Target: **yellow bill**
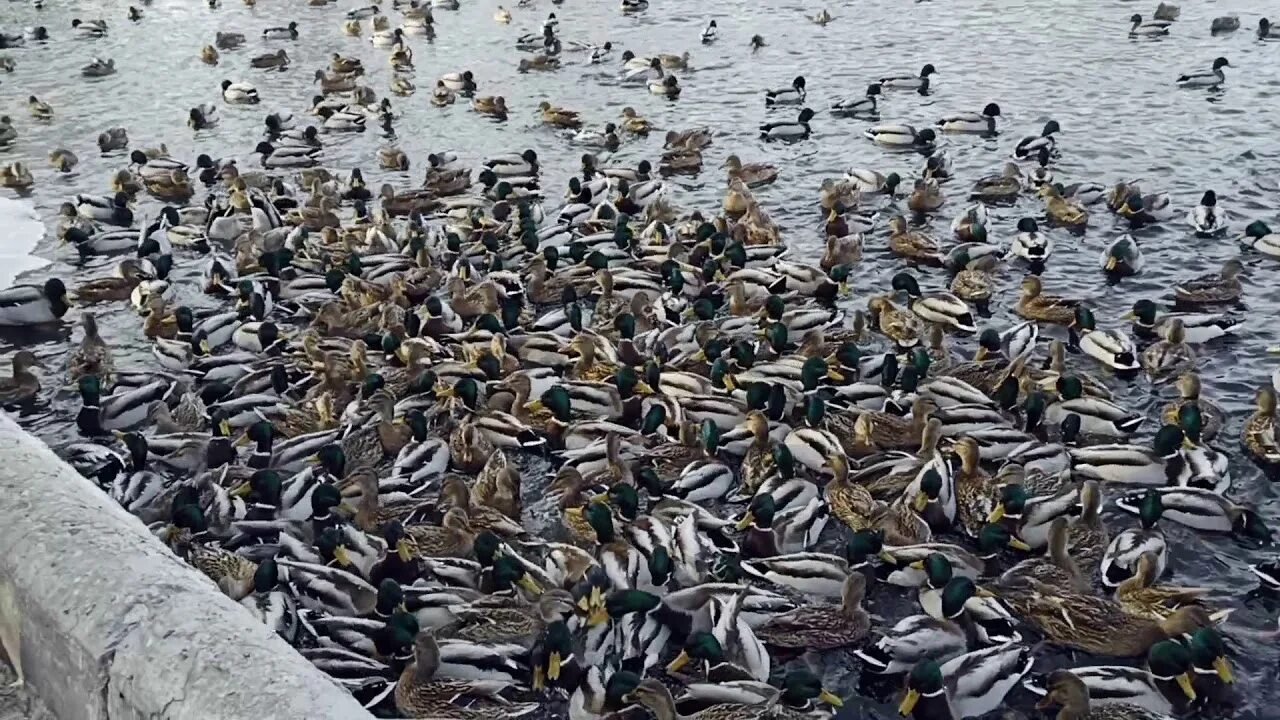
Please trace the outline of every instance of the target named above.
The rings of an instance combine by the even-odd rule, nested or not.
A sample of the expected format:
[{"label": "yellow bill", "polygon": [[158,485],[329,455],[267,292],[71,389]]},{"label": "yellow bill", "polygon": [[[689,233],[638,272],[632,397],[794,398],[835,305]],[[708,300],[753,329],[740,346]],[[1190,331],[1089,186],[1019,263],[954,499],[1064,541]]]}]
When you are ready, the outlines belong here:
[{"label": "yellow bill", "polygon": [[999,503],[989,514],[986,521],[989,523],[997,523],[1005,517],[1005,508],[1003,503]]},{"label": "yellow bill", "polygon": [[898,710],[899,715],[904,716],[910,715],[913,711],[920,698],[920,693],[914,689],[908,689],[903,699],[899,705]]},{"label": "yellow bill", "polygon": [[671,673],[677,672],[686,666],[691,660],[691,659],[687,651],[682,650],[679,655],[668,664],[667,671]]},{"label": "yellow bill", "polygon": [[551,680],[558,680],[560,675],[561,663],[561,657],[559,651],[553,651],[550,656],[547,672],[547,677]]},{"label": "yellow bill", "polygon": [[821,690],[818,700],[834,707],[838,708],[843,706],[843,702],[841,698],[825,688]]},{"label": "yellow bill", "polygon": [[1193,687],[1191,678],[1189,673],[1183,673],[1176,678],[1177,683],[1188,700],[1194,701],[1197,696]]},{"label": "yellow bill", "polygon": [[1229,661],[1223,656],[1218,656],[1213,662],[1213,666],[1216,671],[1219,678],[1225,683],[1230,684],[1234,684],[1234,676]]},{"label": "yellow bill", "polygon": [[739,521],[736,526],[738,530],[745,530],[753,524],[755,520],[754,515],[748,510]]}]

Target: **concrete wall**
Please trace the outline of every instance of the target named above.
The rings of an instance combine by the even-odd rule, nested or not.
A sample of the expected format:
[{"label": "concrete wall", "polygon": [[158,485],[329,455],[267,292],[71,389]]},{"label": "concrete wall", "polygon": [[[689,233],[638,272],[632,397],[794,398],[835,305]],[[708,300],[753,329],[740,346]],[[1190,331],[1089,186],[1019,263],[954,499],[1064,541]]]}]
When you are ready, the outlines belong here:
[{"label": "concrete wall", "polygon": [[149,530],[0,412],[0,646],[10,655],[15,647],[26,682],[61,720],[160,720],[355,720],[371,717],[356,701],[215,587],[212,582],[169,552]]}]

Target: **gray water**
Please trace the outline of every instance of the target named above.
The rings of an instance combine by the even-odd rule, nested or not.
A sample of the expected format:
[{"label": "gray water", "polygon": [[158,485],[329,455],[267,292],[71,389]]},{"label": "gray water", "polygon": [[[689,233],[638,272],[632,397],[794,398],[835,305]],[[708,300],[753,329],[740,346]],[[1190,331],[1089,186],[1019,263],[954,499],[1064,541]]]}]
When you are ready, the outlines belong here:
[{"label": "gray water", "polygon": [[[820,5],[656,0],[648,11],[625,17],[614,2],[576,1],[517,10],[509,27],[491,20],[497,3],[464,1],[461,12],[436,12],[436,40],[412,38],[418,94],[393,100],[397,143],[416,164],[407,174],[378,170],[375,149],[389,142],[376,131],[325,136],[324,164],[338,171],[362,167],[372,184],[417,185],[429,151],[455,150],[466,159],[534,147],[542,158],[549,211],[583,151],[537,121],[536,104],[544,99],[579,111],[597,129],[629,104],[663,130],[708,125],[717,133],[700,176],[672,180],[676,205],[715,211],[724,188],[720,162],[731,153],[780,166],[779,183],[755,192],[801,260],[816,260],[822,249],[816,194],[821,180],[857,166],[918,176],[923,157],[884,151],[861,137],[868,121],[836,118],[822,110],[834,99],[859,94],[877,76],[915,72],[927,61],[938,67],[931,96],[894,91],[881,102],[882,119],[926,126],[941,116],[999,102],[1004,114],[998,139],[947,137],[957,177],[944,187],[951,199],[931,224],[941,238],[973,178],[999,171],[1019,137],[1037,132],[1052,117],[1062,125],[1055,174],[1062,182],[1144,179],[1144,191],[1168,191],[1179,211],[1175,220],[1136,232],[1149,261],[1143,275],[1108,285],[1097,268],[1096,256],[1123,228],[1097,208],[1083,237],[1051,229],[1057,248],[1043,277],[1048,292],[1092,298],[1101,326],[1113,327],[1136,298],[1163,299],[1174,280],[1215,269],[1239,252],[1233,239],[1250,219],[1276,220],[1280,125],[1280,43],[1264,44],[1253,36],[1262,3],[1235,1],[1188,3],[1169,37],[1153,41],[1126,38],[1131,13],[1151,14],[1155,2],[927,2],[869,0],[828,6],[836,21],[822,29],[806,20]],[[33,252],[51,263],[32,277],[62,276],[69,284],[108,273],[113,259],[83,264],[53,237],[56,207],[76,193],[105,193],[110,172],[127,165],[127,155],[100,156],[94,140],[107,126],[127,126],[133,148],[166,144],[174,158],[231,157],[252,168],[266,112],[304,113],[317,89],[309,77],[334,52],[361,57],[369,73],[361,81],[384,95],[391,73],[385,53],[362,39],[341,34],[342,12],[356,2],[313,8],[298,0],[262,0],[257,7],[156,0],[137,24],[126,20],[126,2],[66,3],[51,0],[43,11],[15,1],[0,5],[0,28],[10,33],[34,24],[47,25],[53,41],[0,52],[18,63],[14,73],[0,76],[0,111],[13,116],[20,138],[0,153],[0,162],[28,162],[38,178],[29,198],[50,228]],[[1245,566],[1272,553],[1169,524],[1171,578],[1179,584],[1210,586],[1214,605],[1237,608],[1227,627],[1243,698],[1236,717],[1271,716],[1261,708],[1280,698],[1273,675],[1280,652],[1231,629],[1273,629],[1278,602],[1251,592],[1257,585]],[[1246,254],[1245,303],[1255,320],[1237,337],[1199,353],[1206,394],[1237,415],[1222,440],[1235,453],[1240,420],[1274,365],[1263,350],[1280,342],[1274,326],[1277,261]],[[73,438],[77,399],[61,379],[74,309],[61,331],[4,333],[0,347],[6,358],[18,345],[33,349],[46,362],[44,406],[22,418],[23,425],[56,446]],[[563,68],[553,73],[517,74],[516,36],[537,30],[552,9],[559,15],[561,38],[616,46],[608,62],[592,67],[583,53],[565,53]],[[643,55],[692,51],[692,69],[678,72],[684,94],[673,102],[616,82],[623,49]],[[761,90],[786,85],[798,74],[806,76],[815,117],[811,139],[787,146],[757,140],[758,123],[794,118],[795,109],[765,110]],[[472,69],[482,94],[504,94],[513,114],[497,124],[470,111],[464,100],[440,110],[428,102],[437,75]],[[122,368],[154,367],[139,319],[119,304],[94,307]],[[1229,238],[1196,241],[1180,219],[1206,189],[1215,189],[1234,222]],[[1231,498],[1254,506],[1279,528],[1275,491],[1247,459],[1233,456]],[[883,227],[871,236],[848,303],[862,306],[869,291],[882,288],[900,264],[886,253]],[[1152,415],[1173,395],[1142,380],[1110,382],[1119,402]],[[1206,70],[1218,55],[1229,57],[1228,81],[1221,91],[1179,91],[1172,82],[1179,73]],[[992,238],[1007,244],[1019,217],[1044,215],[1039,201],[1025,196],[1015,208],[993,208]],[[197,53],[220,30],[246,33],[250,43],[212,67],[202,64]],[[224,78],[255,83],[264,102],[257,107],[221,104],[218,85]],[[628,139],[609,161],[631,164],[660,155],[662,131],[646,139]],[[1021,272],[1010,270],[999,279],[994,326],[1008,326]],[[856,692],[856,668],[841,654],[826,662],[825,681],[847,696]],[[220,126],[193,134],[185,125],[187,109],[202,102],[219,103]],[[294,62],[285,73],[249,69],[249,57],[284,47]],[[69,22],[76,16],[107,19],[108,37],[73,41]],[[114,59],[119,73],[106,79],[82,79],[78,69],[95,56]],[[75,172],[62,176],[47,165],[47,152],[68,147],[82,160]],[[872,591],[880,612],[896,617],[913,609],[884,588]],[[301,27],[298,41],[262,41],[260,31],[293,20]],[[31,93],[54,105],[55,120],[37,123],[24,108]],[[1210,19],[1234,12],[1244,27],[1232,35],[1211,37]],[[211,307],[193,284],[179,288],[176,302]],[[714,16],[721,36],[711,47],[698,44],[700,29]],[[1091,663],[1093,659],[1049,656],[1041,666]],[[769,45],[753,54],[747,41],[759,32]],[[1017,690],[1010,703],[1029,708],[1029,696]],[[193,273],[180,256],[177,279]],[[144,198],[140,208],[153,213],[159,204]],[[922,286],[937,286],[943,279],[925,275]]]}]

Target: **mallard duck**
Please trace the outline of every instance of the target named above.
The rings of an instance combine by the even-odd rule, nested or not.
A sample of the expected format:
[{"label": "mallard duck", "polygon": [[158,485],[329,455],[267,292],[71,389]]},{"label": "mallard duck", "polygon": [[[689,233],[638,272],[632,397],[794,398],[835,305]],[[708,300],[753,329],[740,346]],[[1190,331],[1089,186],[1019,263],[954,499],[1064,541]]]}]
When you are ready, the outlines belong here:
[{"label": "mallard duck", "polygon": [[[536,711],[540,705],[535,703],[513,704],[498,694],[512,683],[485,679],[464,680],[436,678],[441,664],[441,647],[430,630],[421,630],[413,642],[413,662],[406,665],[395,684],[394,696],[396,708],[405,716],[420,718],[446,718],[456,720],[489,720],[499,716],[517,717]],[[473,696],[480,699],[465,707],[454,703],[460,696]]]},{"label": "mallard duck", "polygon": [[1114,701],[1108,697],[1104,704],[1099,703],[1091,705],[1089,688],[1077,675],[1067,670],[1056,670],[1047,677],[1046,696],[1036,703],[1037,709],[1044,710],[1057,706],[1061,706],[1055,717],[1059,720],[1160,720],[1168,716],[1135,704]]},{"label": "mallard duck", "polygon": [[1139,559],[1133,576],[1119,584],[1115,590],[1115,599],[1129,612],[1135,615],[1161,620],[1167,617],[1178,606],[1193,603],[1210,591],[1206,588],[1177,587],[1156,584],[1157,578],[1154,573],[1157,563],[1154,553],[1143,553]]},{"label": "mallard duck", "polygon": [[1269,386],[1262,386],[1255,395],[1256,408],[1246,421],[1242,430],[1241,443],[1254,461],[1267,468],[1280,464],[1280,442],[1277,435],[1277,402],[1275,389]]},{"label": "mallard duck", "polygon": [[[1176,711],[1186,708],[1196,697],[1192,681],[1192,661],[1187,646],[1176,640],[1167,640],[1153,644],[1146,655],[1147,669],[1117,665],[1078,667],[1054,672],[1050,679],[1059,672],[1069,673],[1083,683],[1095,697],[1094,712],[1104,712],[1108,708],[1119,705],[1136,706],[1155,714],[1155,718],[1165,718]],[[1046,695],[1050,688],[1042,683],[1027,683],[1027,687],[1037,694]],[[1136,715],[1135,718],[1146,719],[1148,715]]]},{"label": "mallard duck", "polygon": [[765,106],[803,104],[806,96],[806,82],[804,76],[797,76],[788,87],[765,90]]},{"label": "mallard duck", "polygon": [[1062,129],[1056,120],[1049,120],[1042,130],[1041,134],[1023,137],[1015,147],[1014,156],[1019,159],[1026,160],[1037,159],[1042,148],[1047,148],[1052,155],[1056,149],[1056,140],[1053,136]]},{"label": "mallard duck", "polygon": [[19,284],[0,291],[0,326],[24,326],[57,323],[71,306],[64,283],[59,278],[51,278],[39,285]]},{"label": "mallard duck", "polygon": [[1198,236],[1208,237],[1220,234],[1226,230],[1228,225],[1226,213],[1218,205],[1218,199],[1214,190],[1207,190],[1202,196],[1200,203],[1195,207],[1188,211],[1187,222]]},{"label": "mallard duck", "polygon": [[882,89],[880,83],[871,83],[867,88],[864,94],[860,96],[855,95],[832,103],[831,108],[833,112],[852,116],[861,115],[874,116],[877,112],[877,98],[882,95]]},{"label": "mallard duck", "polygon": [[759,126],[760,138],[774,140],[796,140],[806,138],[810,135],[811,129],[809,123],[815,114],[811,108],[803,108],[795,121],[782,121],[764,124]]},{"label": "mallard duck", "polygon": [[1209,71],[1189,73],[1178,76],[1176,83],[1181,88],[1208,88],[1219,87],[1225,80],[1224,67],[1230,67],[1229,61],[1224,57],[1216,57]]},{"label": "mallard duck", "polygon": [[923,660],[913,668],[906,681],[906,692],[898,708],[899,715],[924,720],[939,720],[980,716],[1001,707],[1005,696],[1029,671],[1034,661],[1028,648],[1014,643],[1007,643],[968,653],[939,664],[933,660]]},{"label": "mallard duck", "polygon": [[1161,414],[1161,420],[1166,424],[1179,424],[1179,416],[1183,407],[1188,405],[1194,407],[1201,417],[1202,437],[1207,441],[1213,439],[1225,425],[1226,412],[1215,402],[1201,397],[1202,389],[1199,375],[1194,372],[1187,372],[1180,375],[1176,381],[1176,385],[1180,398],[1165,405]]},{"label": "mallard duck", "polygon": [[200,55],[201,61],[208,65],[216,65],[219,60],[219,54],[216,48],[211,45],[204,45],[201,49]]},{"label": "mallard duck", "polygon": [[30,187],[34,182],[33,176],[23,162],[14,162],[6,165],[0,166],[0,185],[11,188],[22,189]]},{"label": "mallard duck", "polygon": [[[643,681],[623,697],[624,703],[636,703],[651,711],[655,717],[679,720],[761,720],[774,714],[774,709],[768,705],[743,704],[734,702],[713,704],[692,715],[680,715],[677,710],[676,702],[669,689],[660,680],[651,678]],[[640,3],[647,5],[647,0],[623,0],[624,7],[629,4]]]},{"label": "mallard duck", "polygon": [[1129,528],[1114,536],[1103,555],[1100,570],[1104,585],[1113,589],[1136,572],[1139,556],[1149,553],[1156,564],[1154,570],[1156,578],[1162,575],[1167,563],[1167,544],[1164,534],[1156,525],[1163,515],[1164,509],[1162,494],[1154,489],[1148,489],[1142,495],[1136,507],[1141,524],[1139,528]]},{"label": "mallard duck", "polygon": [[545,100],[539,103],[538,108],[544,123],[555,127],[573,129],[581,129],[582,123],[578,112],[555,106]]},{"label": "mallard duck", "polygon": [[729,155],[724,164],[728,171],[729,179],[739,179],[750,188],[758,187],[774,182],[778,176],[777,168],[772,165],[760,163],[743,164],[737,155]]},{"label": "mallard duck", "polygon": [[1164,339],[1158,340],[1143,350],[1140,358],[1142,366],[1151,377],[1158,378],[1195,367],[1195,354],[1190,345],[1185,342],[1185,329],[1181,320],[1175,318],[1170,322],[1167,335]]},{"label": "mallard duck", "polygon": [[868,302],[868,309],[873,326],[882,333],[893,340],[901,347],[912,347],[920,342],[921,329],[915,315],[898,307],[888,297],[872,297]]},{"label": "mallard duck", "polygon": [[506,119],[508,112],[504,96],[481,96],[473,98],[472,103],[472,109],[478,113],[499,119]]},{"label": "mallard duck", "polygon": [[995,119],[1001,116],[1000,107],[995,103],[988,103],[980,113],[964,113],[945,117],[937,121],[936,125],[945,132],[994,134],[996,130]]},{"label": "mallard duck", "polygon": [[1244,323],[1244,317],[1229,313],[1166,313],[1158,317],[1159,308],[1152,300],[1141,299],[1135,302],[1130,312],[1126,313],[1123,317],[1132,321],[1135,334],[1146,339],[1160,338],[1167,339],[1171,323],[1175,319],[1180,320],[1183,326],[1184,342],[1192,344],[1203,344],[1232,333]]},{"label": "mallard duck", "polygon": [[1028,275],[1022,280],[1020,297],[1014,311],[1024,318],[1071,326],[1076,320],[1076,308],[1080,306],[1079,300],[1044,294],[1042,282],[1038,276]]},{"label": "mallard duck", "polygon": [[111,384],[114,371],[114,362],[110,348],[100,335],[94,313],[85,312],[80,316],[83,335],[79,344],[68,356],[68,374],[73,382],[78,382],[80,378],[89,375],[97,376],[107,384]]},{"label": "mallard duck", "polygon": [[864,133],[864,137],[878,144],[891,147],[927,150],[934,148],[936,141],[936,133],[930,128],[917,129],[909,125],[881,124],[870,127]]},{"label": "mallard duck", "polygon": [[256,88],[252,84],[241,82],[233,82],[230,80],[224,79],[221,84],[222,96],[226,102],[234,104],[254,104],[259,103],[260,99]]},{"label": "mallard duck", "polygon": [[1140,247],[1135,239],[1130,234],[1123,234],[1102,250],[1099,259],[1099,264],[1105,273],[1118,277],[1135,275],[1141,272],[1145,264],[1145,260]]},{"label": "mallard duck", "polygon": [[934,266],[938,266],[943,264],[940,245],[935,239],[922,231],[909,230],[906,218],[900,215],[896,215],[889,219],[890,232],[889,245],[891,251],[900,256],[919,263]]},{"label": "mallard duck", "polygon": [[908,208],[917,213],[926,213],[937,209],[946,201],[938,181],[931,179],[916,180],[914,188],[907,201]]},{"label": "mallard duck", "polygon": [[40,100],[32,94],[27,101],[28,110],[35,119],[40,120],[48,120],[52,119],[54,114],[53,109],[48,103]]},{"label": "mallard duck", "polygon": [[738,524],[738,528],[747,532],[742,544],[744,553],[750,557],[771,557],[783,553],[802,552],[808,550],[827,523],[826,509],[821,499],[816,497],[805,506],[790,508],[783,513],[775,514],[775,501],[773,496],[768,494],[757,494]]},{"label": "mallard duck", "polygon": [[905,292],[908,297],[908,304],[912,311],[923,321],[940,325],[955,331],[965,333],[973,333],[977,331],[972,312],[967,303],[952,293],[944,291],[936,291],[922,292],[914,276],[905,272],[894,274],[891,282],[892,288],[898,292]]},{"label": "mallard duck", "polygon": [[1099,445],[1083,448],[1073,448],[1069,450],[1073,473],[1079,477],[1094,479],[1102,482],[1135,485],[1162,486],[1176,480],[1176,474],[1170,478],[1171,473],[1181,472],[1181,467],[1175,462],[1184,439],[1184,433],[1178,426],[1164,425],[1156,434],[1150,446],[1146,447],[1134,445]]},{"label": "mallard duck", "polygon": [[1060,399],[1045,408],[1044,419],[1049,423],[1060,424],[1070,415],[1076,415],[1080,420],[1080,431],[1086,434],[1109,437],[1129,437],[1140,427],[1145,418],[1140,414],[1131,412],[1105,399],[1084,394],[1084,385],[1080,378],[1068,375],[1059,377],[1056,384]]},{"label": "mallard duck", "polygon": [[284,49],[280,49],[273,53],[268,53],[256,56],[250,60],[250,67],[261,69],[285,69],[290,63],[290,59]]},{"label": "mallard duck", "polygon": [[1192,305],[1233,303],[1239,300],[1242,293],[1242,287],[1239,276],[1243,269],[1242,263],[1234,258],[1227,261],[1220,272],[1203,275],[1178,283],[1174,287],[1174,295],[1178,302]]},{"label": "mallard duck", "polygon": [[897,75],[880,78],[878,82],[884,87],[888,88],[916,90],[922,94],[927,94],[930,83],[930,76],[938,72],[932,64],[925,64],[918,75]]},{"label": "mallard duck", "polygon": [[1082,305],[1076,305],[1074,312],[1074,321],[1071,326],[1073,333],[1078,334],[1078,344],[1081,350],[1105,365],[1119,372],[1126,372],[1138,369],[1139,359],[1136,347],[1128,336],[1118,331],[1096,329],[1094,317],[1092,311]]},{"label": "mallard duck", "polygon": [[1011,202],[1017,198],[1023,187],[1021,170],[1016,163],[1008,162],[1000,174],[986,176],[976,181],[970,194],[970,198],[989,202]]},{"label": "mallard duck", "polygon": [[31,400],[37,397],[41,388],[39,378],[32,370],[43,365],[31,351],[22,350],[14,354],[12,361],[12,374],[7,377],[0,376],[0,404],[20,404]]},{"label": "mallard duck", "polygon": [[768,645],[775,647],[828,649],[852,645],[862,640],[870,629],[870,618],[861,606],[865,592],[866,577],[860,572],[851,572],[843,583],[840,605],[812,604],[784,614],[774,616],[756,629],[757,636]]},{"label": "mallard duck", "polygon": [[1061,189],[1053,184],[1045,184],[1039,191],[1039,195],[1046,200],[1046,213],[1050,220],[1058,224],[1073,228],[1080,228],[1088,224],[1088,214],[1083,205],[1063,197]]}]

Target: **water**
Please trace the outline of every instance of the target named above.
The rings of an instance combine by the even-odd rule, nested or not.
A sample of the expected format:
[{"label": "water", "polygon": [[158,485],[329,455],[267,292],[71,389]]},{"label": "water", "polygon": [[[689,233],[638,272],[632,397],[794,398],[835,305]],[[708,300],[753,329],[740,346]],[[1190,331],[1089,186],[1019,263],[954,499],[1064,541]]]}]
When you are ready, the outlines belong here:
[{"label": "water", "polygon": [[[1092,298],[1102,327],[1113,327],[1136,298],[1164,298],[1174,280],[1218,268],[1239,251],[1231,239],[1195,240],[1180,219],[1206,188],[1216,190],[1238,233],[1249,219],[1275,219],[1280,121],[1272,110],[1280,94],[1280,46],[1256,41],[1257,4],[1242,0],[1188,4],[1169,37],[1153,41],[1127,40],[1128,16],[1154,10],[1147,2],[862,2],[828,6],[836,21],[822,29],[806,20],[820,5],[656,0],[649,11],[624,17],[613,2],[569,2],[517,10],[509,27],[491,20],[497,4],[466,2],[460,12],[437,12],[435,42],[412,37],[418,94],[392,100],[397,113],[395,142],[416,163],[407,174],[378,170],[375,150],[388,141],[376,132],[325,136],[325,164],[337,170],[362,167],[374,188],[385,180],[403,188],[419,183],[427,152],[454,149],[467,159],[536,147],[544,164],[544,189],[562,188],[583,151],[537,121],[535,106],[542,99],[580,111],[597,129],[628,104],[664,130],[708,124],[717,134],[699,177],[673,179],[677,204],[714,211],[724,190],[719,164],[731,153],[780,166],[780,181],[755,193],[801,259],[814,261],[821,252],[821,222],[815,203],[819,181],[857,166],[918,176],[922,157],[878,149],[860,136],[868,122],[834,118],[821,109],[836,98],[858,94],[877,76],[915,72],[927,61],[939,68],[930,97],[892,91],[882,102],[882,119],[925,126],[945,114],[1001,104],[1003,133],[998,139],[947,138],[957,177],[944,187],[951,199],[931,224],[940,238],[973,178],[998,171],[1016,140],[1055,118],[1063,126],[1054,173],[1063,182],[1145,179],[1144,190],[1169,192],[1179,212],[1176,220],[1137,232],[1149,262],[1142,276],[1107,285],[1097,269],[1096,256],[1122,229],[1105,211],[1095,210],[1083,237],[1051,229],[1057,248],[1043,279],[1049,292]],[[81,264],[52,234],[57,205],[77,192],[103,194],[110,173],[128,163],[125,155],[99,156],[94,140],[107,126],[126,126],[134,148],[166,143],[174,158],[235,157],[250,168],[266,111],[303,113],[318,88],[308,80],[333,52],[361,57],[369,73],[362,81],[384,95],[391,73],[384,52],[363,39],[340,33],[344,5],[315,8],[297,0],[263,0],[257,8],[157,0],[136,25],[126,19],[127,2],[64,5],[53,0],[43,9],[5,3],[3,31],[41,23],[54,41],[2,52],[17,61],[16,72],[0,77],[0,108],[15,119],[19,141],[0,151],[0,162],[28,162],[38,180],[28,199],[51,230],[35,244],[34,255],[50,263],[32,276],[80,280],[108,273],[113,260]],[[1235,452],[1240,418],[1272,368],[1263,348],[1280,342],[1273,325],[1276,261],[1247,255],[1245,303],[1257,319],[1235,338],[1199,353],[1206,392],[1238,417],[1224,432],[1223,444]],[[1211,587],[1213,604],[1236,609],[1227,629],[1274,628],[1276,599],[1257,596],[1246,566],[1270,553],[1168,524],[1173,582]],[[0,353],[29,346],[46,362],[44,407],[21,418],[25,426],[55,446],[70,439],[77,400],[60,379],[74,311],[62,329],[0,335]],[[551,9],[559,15],[561,38],[616,45],[608,63],[590,67],[585,54],[566,53],[559,72],[518,74],[514,38],[537,30]],[[692,70],[679,72],[684,95],[675,103],[615,82],[622,49],[642,54],[692,52]],[[1255,717],[1277,697],[1277,684],[1265,680],[1280,658],[1273,644],[1229,633],[1243,700],[1236,717]],[[812,139],[791,145],[763,143],[754,132],[759,123],[793,118],[795,109],[765,110],[760,91],[784,85],[805,74],[815,117]],[[459,103],[443,109],[429,106],[430,89],[439,73],[472,69],[482,94],[503,94],[513,112],[507,122],[495,124]],[[94,308],[121,367],[153,367],[139,319],[117,305]],[[1245,459],[1233,456],[1231,496],[1280,526],[1272,485]],[[883,289],[900,264],[886,253],[883,227],[870,239],[848,304],[863,304],[870,289]],[[1142,380],[1109,381],[1121,404],[1153,414],[1173,393]],[[1206,70],[1219,54],[1231,61],[1223,91],[1178,91],[1172,82],[1178,73]],[[1006,244],[1019,217],[1044,215],[1039,201],[1025,196],[1015,208],[993,208],[992,238]],[[248,47],[224,52],[217,68],[201,64],[197,52],[220,30],[246,33]],[[264,101],[257,107],[221,105],[217,87],[224,78],[255,83]],[[610,162],[657,161],[662,131],[646,140],[627,139]],[[847,695],[855,689],[856,667],[843,654],[827,659],[824,679]],[[999,277],[994,326],[1007,326],[1020,274],[1015,268]],[[203,102],[218,102],[221,125],[195,134],[184,125],[187,109]],[[111,33],[97,40],[71,40],[70,21],[75,16],[107,18]],[[294,62],[285,73],[249,69],[249,57],[284,47]],[[911,611],[914,600],[875,589],[877,610],[894,618]],[[46,165],[47,152],[68,147],[82,160],[75,172],[61,176]],[[79,68],[93,57],[114,58],[119,73],[103,79],[80,78]],[[4,265],[28,251],[29,232],[11,234],[5,222]],[[1210,18],[1239,13],[1244,28],[1231,36],[1211,37]],[[293,20],[300,25],[298,41],[262,41],[260,31]],[[24,109],[31,93],[54,105],[55,120],[38,123]],[[699,31],[714,16],[721,38],[709,47],[698,45]],[[197,288],[180,287],[177,302],[212,308]],[[769,45],[753,54],[747,41],[759,32]],[[1049,656],[1044,667],[1093,660]],[[1010,703],[1029,708],[1030,698],[1019,690]],[[925,275],[926,289],[943,280]]]}]

